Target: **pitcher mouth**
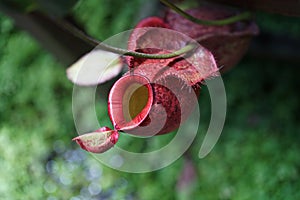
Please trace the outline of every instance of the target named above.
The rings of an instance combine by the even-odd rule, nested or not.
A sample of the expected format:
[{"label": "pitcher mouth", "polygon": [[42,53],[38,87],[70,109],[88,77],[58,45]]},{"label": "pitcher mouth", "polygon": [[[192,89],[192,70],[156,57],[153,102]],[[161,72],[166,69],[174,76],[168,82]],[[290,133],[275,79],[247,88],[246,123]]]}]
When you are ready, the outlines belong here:
[{"label": "pitcher mouth", "polygon": [[124,76],[117,81],[113,86],[110,91],[108,99],[108,108],[109,116],[116,130],[130,130],[140,125],[146,118],[150,112],[154,97],[153,96],[153,89],[151,84],[147,78],[141,75],[129,75]]}]

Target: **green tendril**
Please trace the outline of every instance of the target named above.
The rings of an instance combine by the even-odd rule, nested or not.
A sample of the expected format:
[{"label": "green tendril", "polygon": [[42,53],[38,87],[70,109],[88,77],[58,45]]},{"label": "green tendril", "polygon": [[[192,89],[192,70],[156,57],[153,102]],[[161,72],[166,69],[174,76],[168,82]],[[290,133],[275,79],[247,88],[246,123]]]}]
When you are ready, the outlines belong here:
[{"label": "green tendril", "polygon": [[159,0],[168,7],[173,10],[180,15],[185,18],[193,22],[201,25],[214,26],[222,26],[234,23],[239,21],[251,19],[252,15],[250,12],[244,12],[240,14],[224,19],[218,20],[204,20],[196,18],[187,13],[172,3],[167,0]]},{"label": "green tendril", "polygon": [[137,52],[133,51],[129,51],[125,49],[114,47],[107,44],[103,43],[88,36],[83,32],[70,24],[64,21],[59,21],[56,23],[58,23],[63,27],[69,31],[75,36],[98,48],[107,51],[118,54],[127,56],[131,56],[139,58],[158,59],[166,59],[176,57],[184,54],[192,50],[197,47],[197,45],[193,43],[189,43],[185,46],[178,50],[167,54],[150,54]]}]

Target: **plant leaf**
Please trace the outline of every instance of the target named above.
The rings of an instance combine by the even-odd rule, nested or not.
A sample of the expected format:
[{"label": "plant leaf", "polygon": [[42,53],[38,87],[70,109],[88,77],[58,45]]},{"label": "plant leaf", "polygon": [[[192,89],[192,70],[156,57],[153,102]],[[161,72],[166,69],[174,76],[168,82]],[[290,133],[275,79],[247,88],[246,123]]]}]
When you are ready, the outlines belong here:
[{"label": "plant leaf", "polygon": [[122,68],[122,62],[120,57],[116,54],[98,49],[85,55],[67,69],[67,75],[68,79],[72,81],[75,84],[84,86],[88,86],[100,84],[105,82],[117,76],[121,72]]},{"label": "plant leaf", "polygon": [[[252,37],[258,34],[258,28],[255,23],[251,21],[245,22],[237,22],[229,25],[221,26],[210,26],[200,25],[186,19],[178,14],[171,11],[167,11],[165,18],[166,22],[171,28],[175,30],[183,33],[198,41],[204,47],[211,51],[214,56],[219,67],[223,67],[222,71],[228,70],[239,62],[239,61],[244,55],[248,48],[250,41]],[[199,8],[188,10],[186,12],[195,17],[200,19],[209,20],[214,20],[223,19],[232,16],[236,14],[236,12],[228,8],[214,5],[204,5]]]}]

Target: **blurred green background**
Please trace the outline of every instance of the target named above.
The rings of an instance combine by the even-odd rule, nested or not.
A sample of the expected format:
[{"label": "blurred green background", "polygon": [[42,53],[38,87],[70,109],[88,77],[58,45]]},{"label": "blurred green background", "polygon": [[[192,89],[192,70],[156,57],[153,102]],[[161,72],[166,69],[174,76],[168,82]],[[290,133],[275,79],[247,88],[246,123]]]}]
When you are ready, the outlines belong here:
[{"label": "blurred green background", "polygon": [[[271,52],[266,56],[254,47],[233,70],[223,75],[223,80],[226,88],[228,107],[226,123],[220,139],[211,153],[203,159],[198,159],[198,152],[203,138],[201,134],[205,132],[210,118],[210,103],[208,91],[204,85],[200,99],[201,123],[198,136],[190,149],[188,154],[162,170],[143,174],[134,174],[119,172],[103,165],[70,141],[76,134],[71,108],[73,84],[67,80],[65,70],[67,66],[60,63],[27,33],[15,26],[13,21],[0,12],[0,190],[0,199],[44,199],[51,200],[68,199],[72,200],[87,199],[256,199],[300,199],[300,108],[299,104],[300,70],[299,58],[283,54],[286,47],[290,48],[285,41],[271,40]],[[103,39],[130,28],[142,17],[145,1],[139,0],[130,1],[81,0],[69,11],[92,37]],[[282,36],[290,41],[300,41],[300,19],[258,12],[257,21],[262,33],[267,33],[273,36]],[[187,160],[193,163],[196,178],[185,187],[179,187],[178,183]],[[127,145],[137,152],[144,147],[145,141],[125,137]],[[172,135],[158,136],[150,142],[158,148],[170,140]],[[99,99],[97,106],[100,111],[106,107],[105,101]],[[109,121],[105,112],[98,112],[99,118]],[[286,59],[277,59],[278,52]],[[293,48],[300,50],[299,46]]]}]

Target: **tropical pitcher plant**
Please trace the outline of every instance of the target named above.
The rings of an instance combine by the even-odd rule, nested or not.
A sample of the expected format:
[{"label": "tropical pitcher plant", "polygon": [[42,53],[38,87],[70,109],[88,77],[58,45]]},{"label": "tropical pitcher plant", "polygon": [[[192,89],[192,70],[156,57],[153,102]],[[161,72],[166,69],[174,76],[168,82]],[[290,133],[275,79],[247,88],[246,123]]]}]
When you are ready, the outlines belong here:
[{"label": "tropical pitcher plant", "polygon": [[[114,84],[110,90],[108,97],[108,114],[113,126],[112,128],[103,127],[92,132],[81,135],[73,139],[85,150],[94,153],[102,153],[110,149],[117,143],[119,136],[119,131],[141,136],[152,136],[170,133],[179,127],[182,122],[187,119],[196,104],[194,96],[199,96],[202,83],[207,79],[216,76],[218,71],[225,72],[238,63],[245,53],[252,37],[258,34],[258,28],[252,20],[252,15],[247,12],[240,12],[224,7],[209,4],[184,11],[168,1],[161,0],[169,8],[162,17],[149,17],[140,21],[133,30],[129,38],[127,50],[115,48],[107,45],[103,45],[102,57],[114,57],[116,52],[121,55],[114,64],[114,69],[105,73],[102,79],[78,79],[77,75],[82,66],[87,55],[71,66],[67,71],[68,78],[77,85],[89,85],[100,84],[118,75],[122,70],[124,63],[128,64],[128,71],[118,80]],[[94,76],[100,75],[96,64],[96,69],[90,69]]]}]

